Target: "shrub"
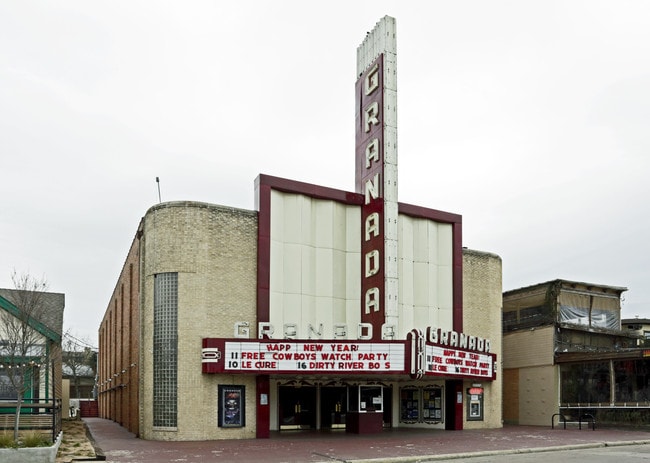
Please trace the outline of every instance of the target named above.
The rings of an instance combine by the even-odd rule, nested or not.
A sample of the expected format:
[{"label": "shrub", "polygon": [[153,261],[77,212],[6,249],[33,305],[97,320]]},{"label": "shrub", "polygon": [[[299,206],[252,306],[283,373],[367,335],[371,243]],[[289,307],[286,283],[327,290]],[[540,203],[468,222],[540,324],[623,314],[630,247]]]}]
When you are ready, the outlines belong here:
[{"label": "shrub", "polygon": [[13,435],[5,432],[1,434],[0,435],[0,448],[15,448],[17,447],[17,443],[13,440]]},{"label": "shrub", "polygon": [[21,436],[21,447],[47,447],[52,445],[50,439],[46,437],[42,434],[37,432],[28,432]]}]

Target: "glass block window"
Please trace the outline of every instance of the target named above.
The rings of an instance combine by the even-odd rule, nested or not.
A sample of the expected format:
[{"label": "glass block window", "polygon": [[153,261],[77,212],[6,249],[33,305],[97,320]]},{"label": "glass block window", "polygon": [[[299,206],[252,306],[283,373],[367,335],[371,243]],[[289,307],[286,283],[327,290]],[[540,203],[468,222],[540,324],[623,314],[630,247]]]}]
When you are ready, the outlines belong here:
[{"label": "glass block window", "polygon": [[177,394],[178,324],[177,320],[178,306],[178,273],[161,273],[154,276],[154,316],[153,339],[153,426],[158,427],[177,427]]}]

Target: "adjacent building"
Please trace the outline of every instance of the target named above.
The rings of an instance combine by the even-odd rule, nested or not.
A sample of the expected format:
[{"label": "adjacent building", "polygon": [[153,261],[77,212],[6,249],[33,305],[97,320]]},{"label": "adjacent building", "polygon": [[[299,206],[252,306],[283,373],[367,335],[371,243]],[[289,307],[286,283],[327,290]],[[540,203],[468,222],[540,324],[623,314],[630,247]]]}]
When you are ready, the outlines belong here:
[{"label": "adjacent building", "polygon": [[638,343],[639,346],[646,346],[650,339],[650,319],[644,318],[635,317],[630,319],[622,319],[621,323],[624,330],[627,330],[641,337]]},{"label": "adjacent building", "polygon": [[[13,429],[18,397],[22,398],[20,428],[45,427],[49,428],[55,423],[55,428],[60,430],[60,401],[62,393],[61,343],[65,295],[60,293],[42,292],[9,289],[0,289],[0,400],[5,404],[0,410],[0,429]],[[51,417],[54,410],[59,412],[55,420]]]},{"label": "adjacent building", "polygon": [[627,288],[563,280],[555,280],[506,292],[503,295],[503,382],[504,386],[503,415],[505,423],[528,425],[550,425],[554,414],[560,413],[576,419],[585,414],[593,415],[599,423],[638,424],[648,421],[645,417],[650,406],[650,352],[636,346],[641,337],[621,327],[621,295]]}]

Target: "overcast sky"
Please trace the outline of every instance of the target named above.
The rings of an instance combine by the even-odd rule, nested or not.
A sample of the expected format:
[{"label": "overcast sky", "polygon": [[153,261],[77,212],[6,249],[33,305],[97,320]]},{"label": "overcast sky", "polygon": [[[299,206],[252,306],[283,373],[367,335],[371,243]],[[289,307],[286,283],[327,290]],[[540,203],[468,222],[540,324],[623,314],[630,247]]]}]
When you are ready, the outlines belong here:
[{"label": "overcast sky", "polygon": [[624,295],[623,317],[650,316],[650,2],[644,1],[303,1],[48,1],[0,0],[0,287],[11,288],[11,270],[47,277],[51,291],[66,293],[65,329],[96,344],[98,328],[142,215],[159,200],[155,178],[159,176],[162,201],[195,200],[253,210],[255,177],[263,173],[350,191],[354,190],[354,89],[357,45],[385,14],[397,19],[399,201],[463,215],[463,246],[500,255],[503,260],[503,289],[509,290],[559,278],[630,288]]}]

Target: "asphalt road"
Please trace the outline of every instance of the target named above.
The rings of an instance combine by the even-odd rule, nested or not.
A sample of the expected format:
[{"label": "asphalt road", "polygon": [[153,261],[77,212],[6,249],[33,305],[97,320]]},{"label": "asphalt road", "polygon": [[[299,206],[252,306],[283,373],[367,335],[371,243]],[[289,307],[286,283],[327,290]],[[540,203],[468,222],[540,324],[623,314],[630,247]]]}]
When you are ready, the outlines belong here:
[{"label": "asphalt road", "polygon": [[[619,462],[632,463],[646,461],[650,461],[650,444],[642,445],[627,445],[567,450],[544,452],[501,454],[489,456],[482,456],[469,458],[465,456],[461,461],[469,463],[491,463],[495,462],[502,463],[547,463],[551,462],[556,463],[604,463]],[[458,463],[460,459],[446,459],[442,460],[426,460],[437,463],[446,462]],[[423,459],[422,463],[426,463]]]}]

